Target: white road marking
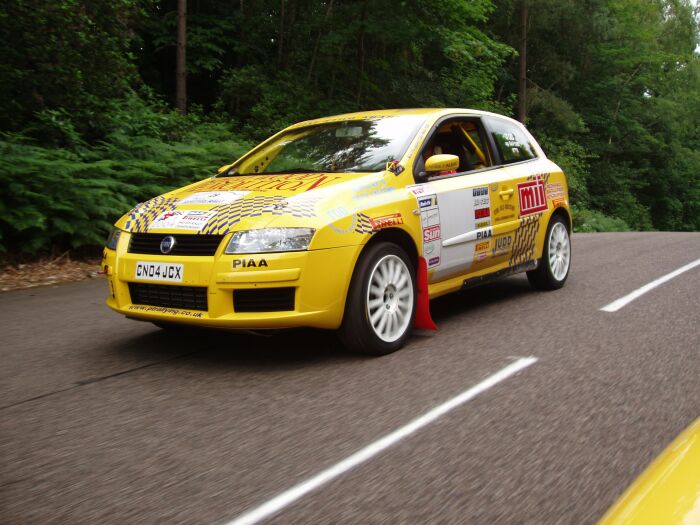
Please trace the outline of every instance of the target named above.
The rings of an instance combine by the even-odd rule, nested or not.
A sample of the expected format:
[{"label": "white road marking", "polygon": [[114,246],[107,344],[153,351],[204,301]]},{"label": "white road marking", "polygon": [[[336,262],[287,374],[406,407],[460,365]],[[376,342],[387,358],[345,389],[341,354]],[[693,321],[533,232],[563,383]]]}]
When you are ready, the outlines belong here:
[{"label": "white road marking", "polygon": [[662,284],[695,267],[700,265],[700,258],[647,284],[599,309],[602,311],[609,312],[613,312],[617,311],[642,295],[648,292]]},{"label": "white road marking", "polygon": [[271,516],[307,494],[366,461],[436,420],[447,413],[465,403],[537,361],[535,357],[521,358],[492,375],[481,382],[387,435],[361,449],[345,459],[312,477],[285,491],[270,500],[230,521],[226,525],[251,525]]}]

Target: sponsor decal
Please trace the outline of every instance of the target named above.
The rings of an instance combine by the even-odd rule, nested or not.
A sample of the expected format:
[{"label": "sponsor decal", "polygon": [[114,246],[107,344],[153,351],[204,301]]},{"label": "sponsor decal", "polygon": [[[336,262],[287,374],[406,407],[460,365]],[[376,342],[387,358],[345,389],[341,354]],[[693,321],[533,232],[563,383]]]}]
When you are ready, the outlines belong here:
[{"label": "sponsor decal", "polygon": [[484,187],[473,188],[472,191],[472,196],[475,197],[484,196],[488,196],[488,187],[484,186]]},{"label": "sponsor decal", "polygon": [[521,183],[518,184],[518,191],[520,206],[520,217],[543,211],[548,208],[545,192],[545,184],[543,179],[538,176],[534,180]]},{"label": "sponsor decal", "polygon": [[213,178],[206,181],[197,186],[197,190],[244,190],[260,192],[273,191],[280,191],[305,192],[327,186],[331,183],[338,181],[343,177],[334,175],[312,173],[314,174],[268,175],[250,175],[222,178]]},{"label": "sponsor decal", "polygon": [[492,250],[492,255],[502,255],[510,251],[511,246],[513,240],[511,236],[502,236],[504,237],[499,237],[494,240],[494,246]]},{"label": "sponsor decal", "polygon": [[357,215],[354,213],[350,213],[346,208],[339,206],[326,211],[326,215],[335,221],[328,226],[334,231],[339,234],[344,234],[353,232],[357,225]]},{"label": "sponsor decal", "polygon": [[128,308],[129,310],[133,311],[152,312],[178,316],[199,318],[203,317],[203,312],[194,312],[190,311],[171,308],[154,306],[136,305],[131,304]]},{"label": "sponsor decal", "polygon": [[490,246],[490,242],[488,241],[484,241],[486,242],[481,242],[476,244],[475,247],[475,251],[479,252],[481,251],[488,250]]},{"label": "sponsor decal", "polygon": [[474,206],[479,208],[484,207],[489,207],[490,203],[490,199],[487,195],[486,197],[478,197],[474,198]]},{"label": "sponsor decal", "polygon": [[160,213],[150,224],[148,229],[179,229],[197,231],[201,231],[212,218],[216,215],[216,211],[182,210],[173,210]]},{"label": "sponsor decal", "polygon": [[487,239],[492,237],[492,230],[491,228],[487,228],[482,230],[477,231],[476,238],[478,240]]},{"label": "sponsor decal", "polygon": [[426,197],[420,198],[418,200],[419,207],[422,209],[434,206],[438,205],[437,204],[437,196],[434,195]]},{"label": "sponsor decal", "polygon": [[397,213],[369,219],[371,225],[374,230],[378,230],[384,228],[401,224],[403,224],[403,220],[401,214]]},{"label": "sponsor decal", "polygon": [[477,262],[480,262],[484,260],[488,257],[488,253],[486,252],[481,252],[476,254],[475,258]]},{"label": "sponsor decal", "polygon": [[441,235],[440,225],[434,225],[436,226],[431,226],[423,230],[423,239],[424,243],[431,242],[440,239]]},{"label": "sponsor decal", "polygon": [[551,199],[563,198],[565,196],[563,186],[561,182],[552,183],[546,184],[546,193],[548,198]]},{"label": "sponsor decal", "polygon": [[424,229],[432,226],[439,225],[440,222],[439,211],[437,208],[424,211],[421,215],[421,224]]},{"label": "sponsor decal", "polygon": [[515,208],[514,204],[508,203],[503,203],[498,206],[494,206],[494,215],[497,215],[505,211],[509,211],[514,212]]},{"label": "sponsor decal", "polygon": [[439,266],[441,262],[441,242],[440,215],[437,196],[428,183],[419,185],[411,186],[407,187],[414,195],[418,204],[418,208],[421,220],[421,226],[423,237],[423,255],[426,259],[428,264],[428,268]]},{"label": "sponsor decal", "polygon": [[354,199],[362,199],[377,196],[386,193],[394,191],[393,187],[389,186],[384,178],[370,183],[361,185],[357,187],[357,193],[351,197]]},{"label": "sponsor decal", "polygon": [[429,119],[423,125],[419,131],[415,136],[415,138],[412,144],[409,149],[404,156],[406,158],[412,158],[419,146],[422,145],[421,137],[423,136],[432,125]]},{"label": "sponsor decal", "polygon": [[403,172],[405,168],[400,164],[398,160],[392,160],[392,161],[386,163],[386,170],[397,175],[398,175]]},{"label": "sponsor decal", "polygon": [[177,205],[194,204],[229,204],[237,200],[242,198],[250,192],[248,191],[223,191],[217,192],[201,192],[195,193],[179,201]]},{"label": "sponsor decal", "polygon": [[482,208],[480,209],[475,209],[474,212],[475,219],[482,219],[490,216],[490,208]]},{"label": "sponsor decal", "polygon": [[563,207],[565,204],[565,199],[555,199],[553,202],[553,206],[555,209],[558,208]]},{"label": "sponsor decal", "polygon": [[243,268],[256,267],[268,267],[268,263],[265,259],[261,259],[257,261],[257,263],[255,259],[233,259],[232,264],[233,269],[241,267]]},{"label": "sponsor decal", "polygon": [[490,226],[490,220],[488,220],[484,221],[476,222],[475,227],[477,229],[484,228]]},{"label": "sponsor decal", "polygon": [[418,196],[427,194],[429,188],[426,187],[426,185],[416,185],[414,186],[408,186],[407,188],[413,195]]},{"label": "sponsor decal", "polygon": [[494,183],[490,184],[490,191],[495,192],[498,190],[498,183]]}]

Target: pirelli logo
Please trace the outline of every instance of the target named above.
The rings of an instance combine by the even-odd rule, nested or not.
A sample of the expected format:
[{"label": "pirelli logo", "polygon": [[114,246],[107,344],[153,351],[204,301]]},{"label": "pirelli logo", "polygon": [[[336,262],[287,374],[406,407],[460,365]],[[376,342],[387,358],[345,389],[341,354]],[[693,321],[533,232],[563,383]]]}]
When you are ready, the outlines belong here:
[{"label": "pirelli logo", "polygon": [[525,182],[518,184],[518,188],[520,207],[520,216],[524,216],[546,210],[547,208],[547,203],[545,191],[545,185],[544,181],[540,176],[534,180]]},{"label": "pirelli logo", "polygon": [[397,213],[369,219],[371,225],[374,230],[378,230],[384,228],[393,226],[403,224],[403,220],[400,214]]}]

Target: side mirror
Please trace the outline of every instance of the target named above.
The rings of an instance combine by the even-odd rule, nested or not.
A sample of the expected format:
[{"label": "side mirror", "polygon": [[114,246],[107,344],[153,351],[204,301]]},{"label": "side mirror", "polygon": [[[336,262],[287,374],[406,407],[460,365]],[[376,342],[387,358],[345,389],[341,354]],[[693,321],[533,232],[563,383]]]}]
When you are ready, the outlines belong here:
[{"label": "side mirror", "polygon": [[456,155],[444,154],[439,154],[430,156],[425,162],[425,170],[428,175],[438,172],[457,170],[460,162],[458,157]]},{"label": "side mirror", "polygon": [[220,174],[226,171],[232,167],[233,165],[233,163],[230,164],[222,166],[217,170],[217,174]]}]

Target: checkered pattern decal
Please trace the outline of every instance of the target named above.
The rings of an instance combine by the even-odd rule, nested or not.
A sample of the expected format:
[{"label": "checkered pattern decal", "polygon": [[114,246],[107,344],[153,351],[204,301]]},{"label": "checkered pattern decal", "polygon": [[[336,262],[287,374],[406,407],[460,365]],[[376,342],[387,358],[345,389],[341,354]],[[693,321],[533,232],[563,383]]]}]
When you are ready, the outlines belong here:
[{"label": "checkered pattern decal", "polygon": [[177,198],[159,196],[144,203],[138,205],[128,213],[128,218],[125,225],[125,230],[136,233],[141,233],[146,232],[150,223],[159,215],[164,212],[174,210],[179,199]]},{"label": "checkered pattern decal", "polygon": [[[215,206],[211,208],[216,214],[198,234],[227,234],[242,218],[257,217],[265,215],[303,217],[316,217],[315,206],[320,197],[314,196],[294,197],[268,196],[258,196],[250,198],[241,199],[232,203]],[[167,198],[160,196],[135,207],[128,215],[125,230],[137,233],[142,233],[147,231],[150,224],[157,216],[164,212],[175,210],[181,197]]]},{"label": "checkered pattern decal", "polygon": [[522,219],[521,225],[516,230],[514,236],[514,244],[512,253],[509,262],[509,266],[514,266],[532,260],[535,246],[535,241],[540,225],[540,218],[542,214],[539,213]]},{"label": "checkered pattern decal", "polygon": [[545,186],[548,182],[550,175],[549,171],[544,173],[540,173],[531,175],[527,177],[527,181],[531,181],[534,180],[539,177],[543,179],[545,184]]},{"label": "checkered pattern decal", "polygon": [[242,218],[257,217],[265,215],[303,217],[315,217],[315,205],[320,197],[312,196],[301,198],[287,198],[279,196],[257,196],[250,198],[245,198],[229,204],[212,207],[211,211],[218,212],[199,233],[204,234],[224,234],[229,232]]},{"label": "checkered pattern decal", "polygon": [[356,215],[356,219],[355,232],[361,234],[370,234],[374,232],[374,229],[370,221],[370,217],[364,213],[358,212]]}]

